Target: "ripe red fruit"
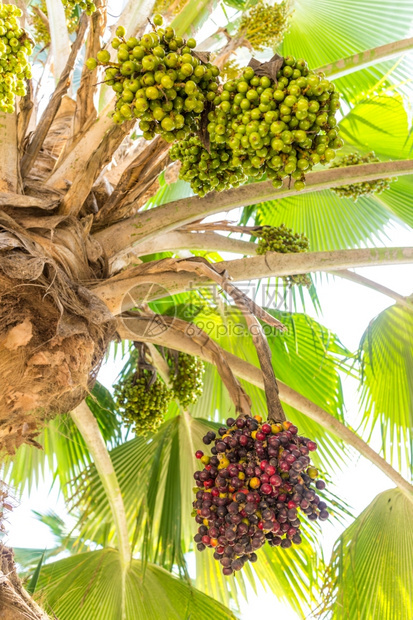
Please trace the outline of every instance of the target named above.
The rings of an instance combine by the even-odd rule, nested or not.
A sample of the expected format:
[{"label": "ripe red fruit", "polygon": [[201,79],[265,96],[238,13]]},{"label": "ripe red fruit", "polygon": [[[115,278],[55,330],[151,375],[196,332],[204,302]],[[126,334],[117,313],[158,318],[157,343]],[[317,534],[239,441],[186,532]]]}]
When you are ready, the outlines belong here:
[{"label": "ripe red fruit", "polygon": [[278,475],[274,475],[270,477],[270,484],[276,487],[280,487],[282,484],[282,478]]},{"label": "ripe red fruit", "polygon": [[265,423],[262,425],[262,429],[261,429],[263,433],[267,434],[271,433],[271,426],[269,424]]},{"label": "ripe red fruit", "polygon": [[210,543],[210,537],[206,535],[205,534],[202,538],[202,543],[206,545],[209,545]]},{"label": "ripe red fruit", "polygon": [[261,487],[261,492],[264,494],[268,495],[272,492],[272,488],[270,484],[266,483],[264,483]]},{"label": "ripe red fruit", "polygon": [[288,507],[288,509],[296,508],[297,506],[295,502],[291,500],[292,501],[289,501],[287,505]]},{"label": "ripe red fruit", "polygon": [[265,469],[265,473],[270,476],[274,475],[276,471],[275,467],[271,465],[268,465]]},{"label": "ripe red fruit", "polygon": [[218,497],[220,493],[221,492],[217,489],[219,488],[213,488],[211,492],[211,495],[215,497]]},{"label": "ripe red fruit", "polygon": [[239,442],[241,446],[246,446],[248,442],[248,437],[244,435],[243,435],[239,438]]},{"label": "ripe red fruit", "polygon": [[204,484],[203,482],[205,488],[212,488],[210,487],[214,486],[214,481],[213,479],[209,479],[209,480],[204,481]]},{"label": "ripe red fruit", "polygon": [[221,555],[224,553],[224,547],[222,546],[217,546],[215,550],[216,552],[217,553]]},{"label": "ripe red fruit", "polygon": [[256,435],[256,439],[259,441],[264,441],[266,437],[265,433],[261,431],[258,431]]},{"label": "ripe red fruit", "polygon": [[269,464],[267,460],[262,460],[264,461],[261,461],[260,465],[260,469],[264,471]]},{"label": "ripe red fruit", "polygon": [[195,455],[197,459],[201,459],[204,454],[202,451],[198,450],[195,454]]},{"label": "ripe red fruit", "polygon": [[316,443],[312,441],[308,441],[307,444],[307,446],[308,450],[313,451],[315,451],[317,449],[317,445]]},{"label": "ripe red fruit", "polygon": [[267,474],[262,474],[261,479],[261,483],[268,483],[270,478]]},{"label": "ripe red fruit", "polygon": [[259,529],[262,530],[263,530],[264,526],[264,522],[263,521],[259,521],[258,526]]},{"label": "ripe red fruit", "polygon": [[290,433],[293,433],[291,434],[296,435],[298,431],[298,428],[296,426],[292,425],[291,425],[289,429],[288,429]]}]

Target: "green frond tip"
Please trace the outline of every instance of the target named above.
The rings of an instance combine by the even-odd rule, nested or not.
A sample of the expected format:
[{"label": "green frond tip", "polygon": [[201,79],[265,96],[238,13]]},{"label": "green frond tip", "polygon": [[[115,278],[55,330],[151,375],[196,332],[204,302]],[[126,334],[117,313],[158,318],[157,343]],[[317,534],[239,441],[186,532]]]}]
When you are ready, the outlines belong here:
[{"label": "green frond tip", "polygon": [[395,489],[380,493],[373,501],[339,538],[334,548],[331,562],[327,570],[324,588],[324,604],[317,616],[331,620],[410,620],[413,616],[413,504],[399,490]]},{"label": "green frond tip", "polygon": [[53,614],[61,620],[117,620],[121,617],[128,620],[208,620],[235,620],[233,613],[221,604],[191,586],[188,582],[174,577],[164,569],[152,564],[147,564],[144,581],[141,561],[133,559],[124,579],[118,552],[114,549],[108,549],[80,554],[46,565],[42,569],[36,592],[38,599],[47,613]]},{"label": "green frond tip", "polygon": [[413,340],[413,314],[410,309],[403,308],[396,304],[380,313],[369,325],[362,337],[359,348],[359,356],[362,371],[361,394],[361,405],[363,409],[363,423],[366,430],[371,433],[378,428],[381,433],[384,456],[397,462],[400,466],[411,463],[412,456],[413,400],[413,354],[411,344]]}]

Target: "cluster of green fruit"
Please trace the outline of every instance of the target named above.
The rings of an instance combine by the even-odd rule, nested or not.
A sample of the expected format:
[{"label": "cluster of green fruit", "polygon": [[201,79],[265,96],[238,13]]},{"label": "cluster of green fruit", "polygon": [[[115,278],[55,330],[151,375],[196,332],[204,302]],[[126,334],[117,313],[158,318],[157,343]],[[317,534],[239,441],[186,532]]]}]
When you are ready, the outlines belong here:
[{"label": "cluster of green fruit", "polygon": [[[263,226],[261,230],[255,233],[259,238],[257,252],[258,255],[263,255],[268,252],[291,253],[299,253],[309,251],[309,239],[303,234],[294,233],[293,230],[282,224],[277,227]],[[290,287],[295,284],[308,287],[311,286],[311,278],[306,274],[297,274],[283,277],[284,282]]]},{"label": "cluster of green fruit", "polygon": [[[369,195],[375,193],[379,194],[388,189],[394,178],[384,178],[375,180],[358,183],[332,188],[335,193],[341,197],[353,198],[356,201],[360,196]],[[380,161],[373,151],[364,156],[357,153],[353,153],[342,157],[332,164],[330,168],[340,168],[349,166],[366,164],[371,163],[376,163]]]},{"label": "cluster of green fruit", "polygon": [[68,9],[72,11],[72,13],[77,9],[84,11],[89,15],[93,14],[96,10],[96,7],[93,1],[87,0],[62,0],[62,4]]},{"label": "cluster of green fruit", "polygon": [[175,15],[179,14],[186,4],[187,4],[188,0],[156,0],[153,9],[154,13],[163,13],[167,12],[171,14]]},{"label": "cluster of green fruit", "polygon": [[0,4],[0,111],[8,113],[14,113],[15,95],[22,97],[26,95],[26,88],[25,79],[31,79],[31,69],[28,58],[32,52],[32,43],[24,30],[20,28],[19,19],[22,15],[22,10],[11,4]]},{"label": "cluster of green fruit", "polygon": [[[46,0],[40,0],[37,4],[31,6],[31,15],[33,26],[33,34],[36,44],[46,47],[50,45],[51,40],[50,31],[47,25],[35,9],[38,8],[48,18],[48,13]],[[79,21],[77,12],[68,6],[65,6],[66,25],[69,33],[72,33],[76,31]]]},{"label": "cluster of green fruit", "polygon": [[187,408],[190,404],[194,404],[202,394],[203,386],[203,377],[205,369],[204,363],[198,358],[181,352],[178,355],[175,365],[171,360],[172,369],[171,376],[171,381],[174,398],[178,400],[183,408]]},{"label": "cluster of green fruit", "polygon": [[144,35],[140,38],[132,37],[125,41],[125,29],[121,26],[116,29],[116,37],[112,42],[113,48],[117,50],[117,63],[111,62],[108,50],[100,50],[95,58],[87,59],[87,65],[92,71],[98,64],[106,66],[106,80],[117,94],[116,109],[113,116],[114,122],[120,124],[133,117],[139,118],[144,137],[149,140],[159,133],[167,142],[184,139],[190,132],[196,130],[196,122],[205,108],[206,102],[214,100],[218,87],[219,69],[211,64],[202,62],[193,51],[197,42],[191,38],[187,40],[177,36],[172,27],[158,28],[163,22],[161,15],[155,15],[153,32]]},{"label": "cluster of green fruit", "polygon": [[115,401],[118,409],[126,423],[134,425],[134,430],[137,435],[144,435],[155,432],[162,423],[171,401],[175,399],[179,401],[183,408],[187,408],[190,404],[194,404],[202,393],[204,368],[203,362],[197,358],[181,352],[179,353],[170,351],[167,359],[171,370],[171,390],[151,366],[144,367],[138,362],[136,371],[127,374],[114,388]]},{"label": "cluster of green fruit", "polygon": [[281,187],[285,176],[294,179],[294,188],[301,191],[305,186],[305,173],[318,163],[325,164],[335,159],[337,149],[341,148],[344,142],[339,138],[335,114],[341,102],[333,84],[321,75],[310,71],[305,60],[297,60],[292,57],[282,58],[275,82],[266,75],[257,76],[252,67],[245,68],[242,77],[225,83],[222,92],[214,98],[214,108],[208,115],[208,131],[212,145],[226,145],[233,154],[232,161],[233,166],[241,165],[245,174],[250,177],[260,178],[265,174],[272,180],[275,187]]},{"label": "cluster of green fruit", "polygon": [[289,25],[290,9],[289,7],[290,3],[288,0],[271,5],[264,2],[260,1],[243,14],[240,24],[239,32],[251,45],[254,50],[260,51],[267,47],[273,48],[282,41]]},{"label": "cluster of green fruit", "polygon": [[134,425],[134,430],[137,435],[144,435],[155,432],[162,423],[172,398],[172,394],[164,382],[157,375],[153,382],[153,373],[144,369],[140,369],[115,386],[114,391],[115,402],[125,422]]},{"label": "cluster of green fruit", "polygon": [[182,164],[179,174],[179,178],[190,183],[192,190],[201,197],[213,190],[217,191],[221,191],[238,186],[245,182],[246,178],[240,165],[234,165],[232,155],[225,146],[213,145],[210,151],[203,147],[200,139],[196,136],[190,136],[185,140],[175,143],[170,150],[170,157],[172,161],[180,160]]}]

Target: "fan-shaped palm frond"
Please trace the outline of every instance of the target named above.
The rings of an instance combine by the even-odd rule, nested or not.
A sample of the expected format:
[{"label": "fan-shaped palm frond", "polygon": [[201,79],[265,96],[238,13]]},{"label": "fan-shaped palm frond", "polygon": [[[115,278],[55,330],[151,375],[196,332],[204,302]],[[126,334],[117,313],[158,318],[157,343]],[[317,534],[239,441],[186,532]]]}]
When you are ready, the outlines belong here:
[{"label": "fan-shaped palm frond", "polygon": [[188,581],[179,580],[158,566],[148,564],[143,580],[143,567],[140,561],[133,559],[125,574],[116,549],[107,549],[81,554],[46,565],[42,568],[36,591],[37,597],[47,611],[63,620],[117,620],[121,618],[129,618],[139,620],[150,620],[163,617],[169,620],[180,620],[192,618],[199,620],[208,620],[213,617],[219,620],[235,620],[234,614],[218,602],[194,588]]},{"label": "fan-shaped palm frond", "polygon": [[325,586],[325,605],[323,617],[335,620],[359,619],[368,620],[395,620],[411,620],[413,612],[413,504],[397,489],[382,492],[373,501],[339,538],[334,548],[331,562],[328,568]]},{"label": "fan-shaped palm frond", "polygon": [[379,314],[370,324],[364,333],[360,345],[359,352],[362,368],[361,403],[363,410],[363,425],[371,433],[376,429],[381,429],[383,453],[400,464],[404,461],[410,464],[413,453],[413,353],[412,349],[413,335],[413,311],[400,307],[396,304]]},{"label": "fan-shaped palm frond", "polygon": [[[5,480],[22,495],[26,488],[30,490],[39,484],[47,468],[54,473],[54,480],[58,479],[60,487],[64,495],[70,495],[70,481],[82,471],[92,460],[83,438],[69,415],[63,415],[55,418],[44,428],[37,438],[38,443],[42,446],[43,450],[34,450],[30,445],[22,445],[17,451],[15,456],[6,460],[2,465]],[[115,445],[121,439],[121,424],[115,413],[115,407],[111,394],[104,386],[97,382],[86,400],[90,408],[97,420],[103,437],[109,446]]]},{"label": "fan-shaped palm frond", "polygon": [[[296,0],[294,4],[294,13],[290,29],[286,35],[282,47],[283,54],[289,54],[299,57],[306,58],[312,68],[316,68],[358,52],[407,37],[413,16],[412,4],[407,0],[401,0],[390,3],[386,0],[368,0],[362,3],[351,0]],[[360,93],[365,93],[387,74],[395,64],[392,60],[357,72],[337,80],[338,89],[349,100],[359,97]],[[396,76],[395,83],[400,80]]]}]

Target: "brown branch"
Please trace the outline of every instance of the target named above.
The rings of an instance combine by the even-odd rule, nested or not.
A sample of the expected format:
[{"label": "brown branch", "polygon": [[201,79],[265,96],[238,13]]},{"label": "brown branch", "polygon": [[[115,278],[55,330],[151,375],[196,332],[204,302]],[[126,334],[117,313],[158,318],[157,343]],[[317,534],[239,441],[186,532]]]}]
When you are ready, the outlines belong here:
[{"label": "brown branch", "polygon": [[99,228],[120,220],[129,215],[134,202],[144,195],[157,178],[165,166],[168,156],[170,145],[163,140],[160,136],[157,136],[148,146],[141,151],[123,173],[109,200],[96,216],[94,224]]},{"label": "brown branch", "polygon": [[[365,267],[377,265],[413,264],[413,248],[397,248],[371,248],[290,254],[271,252],[265,255],[222,262],[217,264],[218,269],[228,271],[234,282],[239,282],[271,277],[280,277],[288,275],[309,273],[319,271],[332,272],[353,267]],[[210,278],[196,276],[188,273],[177,273],[173,278],[169,272],[158,273],[149,277],[139,271],[135,266],[118,274],[99,284],[93,288],[94,293],[101,298],[113,314],[118,314],[122,311],[122,304],[126,304],[123,310],[129,309],[134,306],[127,306],[128,292],[134,290],[138,295],[139,289],[144,284],[150,282],[158,286],[147,299],[148,302],[156,299],[190,290],[196,287],[204,286],[211,282]]]},{"label": "brown branch", "polygon": [[78,53],[82,46],[86,33],[88,25],[88,18],[84,12],[80,20],[76,39],[73,44],[71,50],[68,60],[49,103],[44,112],[21,161],[21,173],[23,178],[27,177],[33,165],[47,135],[61,103],[63,96],[67,93]]},{"label": "brown branch", "polygon": [[230,282],[228,274],[225,270],[221,269],[221,264],[212,265],[205,259],[201,257],[194,257],[189,259],[178,259],[169,258],[140,265],[134,269],[136,275],[147,277],[159,274],[178,273],[182,271],[195,274],[199,277],[214,281],[229,295],[231,296],[235,303],[240,309],[254,315],[261,320],[271,326],[283,331],[285,330],[285,326],[279,321],[269,314]]},{"label": "brown branch", "polygon": [[[249,398],[240,384],[235,377],[228,363],[226,354],[220,346],[216,343],[201,329],[194,324],[175,318],[156,314],[142,315],[135,313],[129,313],[121,317],[122,325],[127,329],[129,334],[133,333],[125,326],[130,325],[130,321],[138,321],[145,325],[145,330],[143,335],[139,334],[139,340],[153,342],[151,334],[158,333],[165,331],[173,338],[173,342],[188,338],[195,344],[197,348],[203,352],[203,360],[207,354],[208,360],[216,366],[223,382],[228,391],[237,411],[245,415],[250,415],[251,411]],[[174,349],[175,347],[168,344],[168,348]],[[156,341],[157,345],[162,343]]]},{"label": "brown branch", "polygon": [[134,126],[135,120],[125,121],[122,125],[113,125],[111,129],[105,135],[97,149],[92,153],[83,170],[74,180],[69,190],[63,198],[60,208],[60,214],[77,216],[81,209],[102,169],[109,163],[113,155],[124,139]]},{"label": "brown branch", "polygon": [[[332,433],[349,445],[353,447],[363,456],[376,466],[396,484],[409,500],[413,502],[413,486],[406,481],[389,463],[378,454],[360,437],[332,415],[282,382],[278,381],[281,401],[296,409],[322,426],[324,430]],[[122,339],[139,340],[161,345],[199,357],[203,360],[213,364],[214,361],[208,348],[192,339],[191,335],[190,324],[180,320],[168,318],[168,323],[161,322],[161,328],[154,329],[151,317],[138,317],[130,315],[119,317],[117,332]],[[260,369],[244,360],[219,348],[221,355],[224,355],[233,373],[243,380],[264,390],[263,374]],[[186,327],[181,325],[178,332],[169,328],[170,323],[174,324],[179,322],[184,323]]]},{"label": "brown branch", "polygon": [[[86,121],[90,122],[97,117],[97,112],[94,103],[94,97],[98,87],[97,82],[98,69],[91,71],[85,64],[82,70],[81,83],[76,95],[76,108],[73,129],[73,134],[69,143],[76,141],[78,135],[84,128]],[[96,58],[96,55],[102,46],[101,39],[104,33],[106,26],[106,21],[107,0],[95,0],[96,11],[90,17],[90,25],[85,55],[86,60],[91,57]]]},{"label": "brown branch", "polygon": [[284,180],[283,188],[275,189],[270,181],[266,181],[250,184],[218,193],[213,191],[203,198],[195,196],[187,199],[181,199],[138,214],[133,218],[125,220],[97,233],[96,236],[105,248],[109,258],[119,253],[128,251],[139,241],[156,237],[161,233],[176,229],[212,214],[265,201],[275,200],[296,195],[297,193],[304,194],[344,185],[394,176],[413,174],[413,160],[400,160],[350,166],[345,168],[331,168],[309,173],[306,177],[306,188],[300,192],[289,188],[289,180]]},{"label": "brown branch", "polygon": [[17,118],[17,138],[19,151],[22,152],[24,148],[24,143],[34,108],[33,85],[31,78],[30,80],[26,80],[26,95],[20,99],[19,105],[20,111]]},{"label": "brown branch", "polygon": [[[159,235],[156,240],[156,248],[160,248],[164,251],[177,251],[182,249],[191,250],[204,250],[208,252],[229,252],[246,255],[255,255],[257,250],[257,244],[252,242],[245,241],[213,233],[182,232],[178,230]],[[154,253],[154,243],[152,239],[139,244],[134,247],[130,255],[122,255],[118,260],[115,256],[110,267],[113,273],[135,261],[137,257]]]}]

